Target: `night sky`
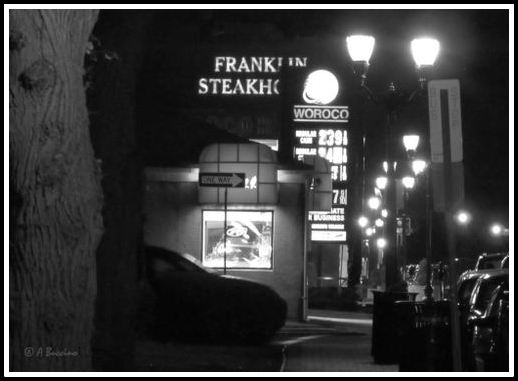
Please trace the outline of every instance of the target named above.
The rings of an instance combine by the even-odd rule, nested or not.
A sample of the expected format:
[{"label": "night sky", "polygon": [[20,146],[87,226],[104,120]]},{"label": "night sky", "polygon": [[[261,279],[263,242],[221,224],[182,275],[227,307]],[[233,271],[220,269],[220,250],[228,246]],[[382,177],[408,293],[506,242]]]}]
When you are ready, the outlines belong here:
[{"label": "night sky", "polygon": [[138,115],[140,132],[148,165],[172,164],[191,159],[206,135],[216,136],[222,132],[208,123],[203,113],[267,113],[276,124],[282,112],[279,98],[218,98],[202,97],[197,94],[197,80],[212,73],[214,56],[226,54],[238,56],[283,55],[305,55],[316,63],[326,62],[351,79],[349,60],[344,44],[345,35],[356,33],[370,34],[377,38],[367,84],[375,91],[381,91],[394,79],[401,89],[412,89],[417,84],[409,44],[414,37],[430,35],[441,41],[441,50],[434,77],[440,79],[459,78],[461,86],[466,199],[467,205],[472,207],[475,219],[486,225],[496,219],[508,224],[509,200],[509,35],[508,10],[264,10],[250,11],[226,10],[212,11],[162,10],[155,12],[148,35],[147,52],[139,79]]}]

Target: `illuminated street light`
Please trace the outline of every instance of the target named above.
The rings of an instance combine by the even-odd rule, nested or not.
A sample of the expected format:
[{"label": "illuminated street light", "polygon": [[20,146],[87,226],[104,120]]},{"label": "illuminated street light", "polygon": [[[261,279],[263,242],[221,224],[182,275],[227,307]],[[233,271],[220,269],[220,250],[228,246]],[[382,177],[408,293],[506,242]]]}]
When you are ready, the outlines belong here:
[{"label": "illuminated street light", "polygon": [[347,49],[352,60],[356,62],[364,62],[369,63],[369,61],[373,51],[375,42],[375,38],[371,36],[361,35],[353,35],[347,37],[346,40]]},{"label": "illuminated street light", "polygon": [[407,152],[415,152],[419,144],[420,139],[419,135],[407,135],[403,136],[403,144]]},{"label": "illuminated street light", "polygon": [[415,185],[415,178],[410,176],[406,176],[402,178],[402,183],[406,190],[407,189],[412,189]]},{"label": "illuminated street light", "polygon": [[376,187],[380,189],[380,190],[384,190],[385,189],[387,185],[388,179],[386,176],[380,176],[375,179],[376,184]]},{"label": "illuminated street light", "polygon": [[367,227],[366,226],[368,225],[369,221],[366,216],[361,216],[360,218],[359,216],[358,223],[361,228]]},{"label": "illuminated street light", "polygon": [[375,234],[375,229],[371,227],[370,227],[365,230],[366,237],[367,236],[369,237]]},{"label": "illuminated street light", "polygon": [[507,229],[506,229],[500,224],[496,223],[492,225],[490,229],[492,235],[495,236],[501,236],[506,234]]},{"label": "illuminated street light", "polygon": [[421,89],[424,89],[426,84],[428,75],[439,53],[440,48],[440,44],[438,40],[430,38],[419,38],[413,40],[411,43],[411,49],[414,60],[415,61],[418,79]]},{"label": "illuminated street light", "polygon": [[384,221],[381,219],[379,218],[375,220],[375,224],[376,226],[381,228],[382,227],[384,226]]},{"label": "illuminated street light", "polygon": [[387,209],[383,209],[381,212],[381,216],[384,218],[387,218],[388,216],[388,211]]},{"label": "illuminated street light", "polygon": [[[378,104],[382,103],[387,111],[387,122],[385,126],[385,161],[383,165],[387,180],[383,202],[387,209],[389,217],[385,217],[384,228],[386,236],[381,242],[383,247],[387,245],[387,250],[385,274],[387,290],[398,283],[397,240],[397,203],[395,151],[389,146],[393,141],[392,132],[397,124],[398,110],[412,101],[414,95],[420,91],[426,94],[426,84],[433,65],[437,58],[440,46],[439,41],[429,38],[419,38],[412,41],[411,50],[416,66],[419,87],[408,97],[397,89],[394,81],[389,82],[388,90],[382,93],[376,94],[369,89],[366,83],[369,61],[373,52],[375,41],[372,36],[349,36],[346,41],[349,54],[353,62],[353,69],[362,90],[366,94],[368,99]],[[427,271],[427,287],[425,291],[427,299],[431,300],[431,240],[427,236],[426,255],[428,260]],[[410,138],[405,138],[405,145],[412,160],[420,140],[417,134]],[[426,176],[427,192],[427,235],[431,230],[431,222],[429,210],[430,200],[428,191],[429,185],[428,175]],[[377,200],[369,199],[368,204],[370,209],[378,209],[381,203],[381,198]],[[409,188],[415,185],[415,178],[411,180],[405,180],[406,186]],[[417,171],[423,171],[425,167],[417,167]]]},{"label": "illuminated street light", "polygon": [[387,242],[385,238],[378,238],[376,242],[376,244],[379,249],[383,249],[387,246]]},{"label": "illuminated street light", "polygon": [[367,77],[367,73],[369,68],[369,61],[373,51],[374,47],[375,40],[373,36],[358,35],[355,35],[346,37],[346,46],[352,61],[353,61],[353,69],[356,74],[360,79],[362,87],[364,85]]},{"label": "illuminated street light", "polygon": [[431,38],[416,38],[411,43],[411,47],[412,55],[418,69],[419,68],[425,66],[433,66],[438,55],[440,48],[440,44],[438,40]]},{"label": "illuminated street light", "polygon": [[416,176],[420,174],[425,170],[427,165],[425,161],[423,160],[418,159],[412,161],[412,170]]},{"label": "illuminated street light", "polygon": [[377,210],[381,205],[381,201],[379,198],[375,197],[371,197],[370,199],[369,197],[368,204],[369,208],[373,210]]},{"label": "illuminated street light", "polygon": [[467,212],[463,211],[459,211],[456,216],[456,219],[458,223],[462,225],[466,225],[471,220],[471,216]]},{"label": "illuminated street light", "polygon": [[386,174],[388,171],[388,162],[386,161],[385,160],[382,164],[383,169],[385,172]]}]

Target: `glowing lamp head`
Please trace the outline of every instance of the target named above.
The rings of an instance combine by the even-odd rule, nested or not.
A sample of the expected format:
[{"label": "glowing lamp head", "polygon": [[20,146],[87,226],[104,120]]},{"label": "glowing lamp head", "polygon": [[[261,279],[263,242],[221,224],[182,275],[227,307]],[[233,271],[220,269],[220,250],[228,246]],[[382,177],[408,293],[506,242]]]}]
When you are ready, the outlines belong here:
[{"label": "glowing lamp head", "polygon": [[388,216],[388,211],[387,209],[383,209],[381,212],[381,214],[383,218],[387,218]]},{"label": "glowing lamp head", "polygon": [[382,167],[385,173],[389,173],[388,172],[389,165],[387,161],[385,161],[382,163]]},{"label": "glowing lamp head", "polygon": [[415,185],[415,178],[410,176],[407,176],[402,179],[402,183],[405,189],[412,189]]},{"label": "glowing lamp head", "polygon": [[375,234],[375,229],[374,229],[371,227],[370,227],[365,230],[366,237],[367,236],[369,237]]},{"label": "glowing lamp head", "polygon": [[427,165],[425,161],[423,160],[413,160],[412,163],[412,170],[416,176],[423,172],[426,168]]},{"label": "glowing lamp head", "polygon": [[381,177],[377,177],[375,183],[376,181],[376,187],[380,189],[380,190],[384,190],[385,189],[387,185],[388,179],[386,176],[379,176]]},{"label": "glowing lamp head", "polygon": [[379,198],[375,197],[372,197],[368,199],[368,204],[369,208],[373,210],[377,210],[381,205],[381,201]]},{"label": "glowing lamp head", "polygon": [[312,104],[323,105],[331,103],[336,97],[338,95],[339,87],[338,81],[334,74],[326,70],[316,70],[308,75],[304,85],[303,98],[306,103]]},{"label": "glowing lamp head", "polygon": [[358,225],[362,228],[366,227],[368,225],[369,221],[366,216],[362,216],[360,217],[359,217],[358,221]]},{"label": "glowing lamp head", "polygon": [[387,245],[387,243],[386,239],[382,238],[378,238],[376,242],[376,244],[379,249],[384,249]]},{"label": "glowing lamp head", "polygon": [[347,49],[352,61],[359,62],[364,62],[369,63],[374,47],[375,41],[374,37],[370,36],[362,35],[354,35],[346,37],[346,43]]},{"label": "glowing lamp head", "polygon": [[417,148],[419,143],[420,138],[419,135],[406,135],[404,136],[403,137],[403,143],[405,148],[407,152],[412,151],[416,151]]},{"label": "glowing lamp head", "polygon": [[384,221],[381,219],[379,218],[375,220],[375,224],[376,226],[381,228],[382,227],[384,226]]},{"label": "glowing lamp head", "polygon": [[416,38],[411,43],[411,49],[413,58],[417,67],[419,68],[425,66],[433,66],[439,53],[440,48],[440,44],[438,40],[431,38]]}]

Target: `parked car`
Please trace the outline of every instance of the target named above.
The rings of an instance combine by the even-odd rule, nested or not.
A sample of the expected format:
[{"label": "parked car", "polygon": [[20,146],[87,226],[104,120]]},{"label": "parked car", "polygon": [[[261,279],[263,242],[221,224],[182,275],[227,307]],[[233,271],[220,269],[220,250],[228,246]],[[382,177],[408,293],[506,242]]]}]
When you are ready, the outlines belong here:
[{"label": "parked car", "polygon": [[489,254],[485,253],[480,255],[475,266],[475,270],[482,270],[501,269],[505,263],[505,259],[508,258],[508,253],[493,253]]},{"label": "parked car", "polygon": [[472,347],[477,371],[508,371],[509,367],[509,345],[508,341],[509,327],[508,313],[509,305],[509,297],[508,285],[504,282],[493,291],[486,309],[481,316],[471,318],[468,323],[472,326],[473,336]]},{"label": "parked car", "polygon": [[156,296],[155,318],[151,332],[154,337],[161,340],[178,339],[186,341],[229,343],[256,343],[268,341],[286,321],[287,304],[274,290],[265,285],[237,277],[223,276],[207,270],[193,257],[158,247],[147,246],[145,250],[148,280]]},{"label": "parked car", "polygon": [[[476,370],[475,359],[473,349],[473,326],[470,321],[481,317],[487,309],[494,291],[498,287],[502,284],[508,285],[509,277],[508,270],[494,270],[485,273],[477,277],[470,296],[468,304],[463,306],[466,309],[461,309],[461,323],[463,328],[461,335],[463,354],[463,363],[466,370]],[[461,298],[459,296],[459,308]]]}]

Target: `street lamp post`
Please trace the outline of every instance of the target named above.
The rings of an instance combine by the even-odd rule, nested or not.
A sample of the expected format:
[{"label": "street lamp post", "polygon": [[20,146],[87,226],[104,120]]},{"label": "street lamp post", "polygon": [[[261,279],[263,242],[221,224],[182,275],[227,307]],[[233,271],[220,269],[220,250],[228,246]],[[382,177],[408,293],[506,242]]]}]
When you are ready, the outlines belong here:
[{"label": "street lamp post", "polygon": [[385,128],[385,153],[387,164],[386,168],[387,180],[385,190],[386,206],[389,216],[385,224],[386,238],[386,276],[387,290],[397,285],[399,281],[397,260],[396,256],[397,226],[396,194],[395,175],[393,147],[390,146],[392,129],[397,119],[397,112],[401,106],[410,103],[418,92],[424,90],[428,75],[434,63],[439,51],[439,41],[427,38],[416,39],[412,41],[411,48],[418,75],[418,88],[407,97],[402,96],[396,88],[394,82],[390,83],[387,92],[377,96],[367,87],[366,82],[370,59],[374,49],[375,41],[374,37],[362,35],[347,36],[346,43],[347,49],[353,62],[353,70],[359,79],[361,88],[365,91],[367,98],[377,103],[382,103],[387,109],[387,122]]}]

